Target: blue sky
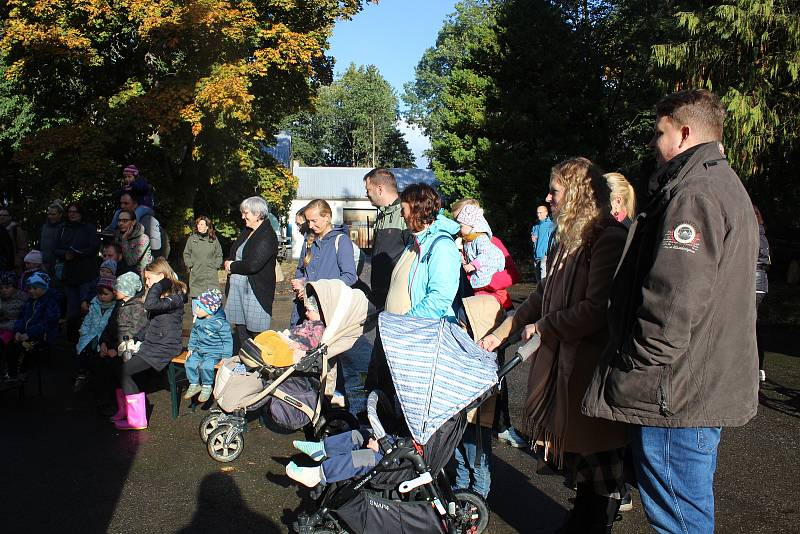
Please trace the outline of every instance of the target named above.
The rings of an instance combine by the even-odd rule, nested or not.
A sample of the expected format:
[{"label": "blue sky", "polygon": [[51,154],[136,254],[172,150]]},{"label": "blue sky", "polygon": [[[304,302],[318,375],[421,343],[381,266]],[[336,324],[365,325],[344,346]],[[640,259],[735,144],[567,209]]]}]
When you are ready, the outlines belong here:
[{"label": "blue sky", "polygon": [[[349,21],[340,21],[334,29],[328,54],[336,59],[335,73],[343,72],[351,62],[357,65],[375,65],[400,96],[404,83],[414,80],[414,69],[426,49],[434,45],[439,30],[445,17],[454,11],[456,0],[380,0],[379,5],[367,4],[364,10]],[[430,145],[421,133],[402,123],[400,127],[417,158],[417,166],[427,167],[427,160],[421,157],[421,152]]]}]

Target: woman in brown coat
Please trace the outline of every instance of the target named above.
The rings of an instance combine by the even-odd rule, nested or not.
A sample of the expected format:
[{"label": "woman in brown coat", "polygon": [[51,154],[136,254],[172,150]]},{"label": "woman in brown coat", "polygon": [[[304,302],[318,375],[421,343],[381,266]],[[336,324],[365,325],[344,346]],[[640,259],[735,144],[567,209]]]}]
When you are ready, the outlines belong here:
[{"label": "woman in brown coat", "polygon": [[544,459],[561,468],[565,452],[574,457],[578,490],[574,508],[562,532],[574,533],[610,532],[624,489],[622,462],[626,441],[626,426],[619,423],[583,416],[580,410],[581,402],[608,339],[606,312],[613,276],[626,241],[626,229],[610,216],[608,187],[599,169],[586,158],[572,158],[553,167],[548,198],[557,225],[555,250],[548,254],[547,276],[515,313],[479,342],[486,350],[493,350],[513,333],[521,330],[524,341],[537,332],[541,337],[541,346],[531,362],[525,413],[534,443],[544,454]]}]

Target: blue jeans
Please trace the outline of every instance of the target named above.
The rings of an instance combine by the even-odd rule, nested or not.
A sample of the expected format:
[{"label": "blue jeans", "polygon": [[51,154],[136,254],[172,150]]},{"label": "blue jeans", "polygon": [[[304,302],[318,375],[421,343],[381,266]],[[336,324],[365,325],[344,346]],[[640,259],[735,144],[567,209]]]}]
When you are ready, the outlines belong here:
[{"label": "blue jeans", "polygon": [[714,534],[714,506],[713,481],[721,432],[721,428],[671,428],[635,426],[632,432],[631,449],[633,456],[642,504],[650,524],[659,534]]},{"label": "blue jeans", "polygon": [[492,454],[491,449],[491,429],[481,428],[481,436],[482,448],[480,458],[480,467],[476,467],[477,439],[476,424],[467,424],[462,440],[456,449],[454,455],[456,463],[456,488],[472,490],[486,499],[490,489],[491,479],[490,466]]},{"label": "blue jeans", "polygon": [[193,352],[186,361],[185,366],[185,370],[187,378],[191,384],[199,384],[209,386],[214,385],[215,371],[214,366],[221,360],[221,356],[198,354],[200,353]]},{"label": "blue jeans", "polygon": [[370,449],[362,449],[364,437],[360,432],[354,431],[342,433],[324,439],[324,446],[327,459],[321,463],[325,480],[329,483],[345,480],[366,474],[379,463],[383,455]]}]

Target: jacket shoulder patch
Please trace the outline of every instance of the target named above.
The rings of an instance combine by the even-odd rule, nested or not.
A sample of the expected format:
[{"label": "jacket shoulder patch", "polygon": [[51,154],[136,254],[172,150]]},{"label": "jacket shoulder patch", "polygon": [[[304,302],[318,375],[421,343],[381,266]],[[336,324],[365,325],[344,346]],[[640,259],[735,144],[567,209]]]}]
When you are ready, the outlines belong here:
[{"label": "jacket shoulder patch", "polygon": [[675,225],[672,229],[667,229],[661,244],[661,248],[675,250],[680,250],[694,254],[698,252],[701,244],[701,235],[694,225],[685,222]]}]

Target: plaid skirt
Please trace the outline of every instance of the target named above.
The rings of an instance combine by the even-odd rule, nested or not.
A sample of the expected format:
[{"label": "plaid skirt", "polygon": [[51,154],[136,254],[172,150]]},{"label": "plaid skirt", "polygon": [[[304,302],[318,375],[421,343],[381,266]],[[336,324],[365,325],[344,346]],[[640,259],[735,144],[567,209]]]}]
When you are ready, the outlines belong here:
[{"label": "plaid skirt", "polygon": [[596,494],[616,499],[621,499],[625,492],[624,459],[625,447],[601,452],[583,455],[575,455],[575,475],[577,483],[586,483],[591,484]]},{"label": "plaid skirt", "polygon": [[271,321],[270,315],[265,312],[255,295],[246,276],[237,274],[231,274],[229,292],[225,307],[226,320],[232,324],[244,324],[250,332],[263,332],[269,329]]}]

